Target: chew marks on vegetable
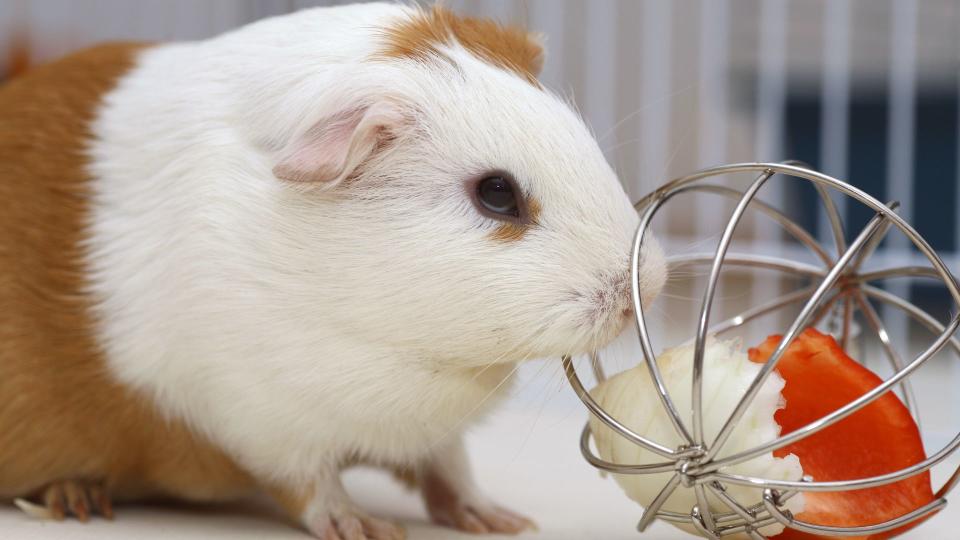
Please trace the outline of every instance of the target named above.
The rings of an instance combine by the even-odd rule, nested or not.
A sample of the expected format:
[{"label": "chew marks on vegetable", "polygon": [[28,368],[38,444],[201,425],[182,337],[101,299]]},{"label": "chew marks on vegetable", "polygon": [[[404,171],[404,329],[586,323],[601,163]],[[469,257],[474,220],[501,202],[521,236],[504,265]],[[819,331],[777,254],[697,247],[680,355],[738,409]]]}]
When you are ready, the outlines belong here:
[{"label": "chew marks on vegetable", "polygon": [[[728,473],[778,480],[798,480],[806,474],[816,481],[850,480],[895,472],[926,459],[918,428],[906,408],[892,391],[843,420],[811,436],[769,454],[723,468]],[[810,329],[795,338],[716,458],[748,450],[792,432],[835,411],[881,384],[883,380],[844,354],[833,338]],[[877,488],[840,492],[807,492],[789,499],[784,507],[803,521],[821,525],[838,526],[872,525],[899,517],[934,500],[928,472]],[[773,336],[744,354],[738,340],[707,339],[704,357],[704,428],[707,442],[712,440],[780,341],[780,336]],[[601,407],[632,430],[671,448],[683,445],[660,401],[646,366],[641,364],[601,383],[590,392]],[[667,349],[657,359],[663,380],[685,424],[690,425],[693,344]],[[600,458],[619,464],[657,463],[664,459],[625,439],[592,416],[590,426]],[[628,496],[643,506],[649,505],[674,473],[636,475],[614,474],[615,479]],[[691,488],[678,486],[661,509],[687,515],[698,502]],[[760,532],[777,540],[809,540],[830,538],[806,534],[775,524],[761,527]],[[760,502],[759,489],[730,484],[726,493],[745,507]],[[708,493],[707,501],[712,512],[730,512],[726,505]],[[862,538],[878,540],[895,534],[891,532]],[[695,534],[691,525],[677,525]]]},{"label": "chew marks on vegetable", "polygon": [[[591,394],[601,407],[632,430],[668,447],[676,448],[685,442],[677,433],[661,403],[647,367],[642,364],[610,378],[592,390]],[[703,378],[704,428],[706,440],[713,440],[763,366],[750,361],[739,340],[724,340],[709,338],[705,346]],[[720,458],[753,448],[778,437],[781,430],[773,416],[783,405],[781,393],[785,382],[778,374],[772,373],[735,429],[718,457]],[[691,425],[691,383],[694,348],[693,343],[662,351],[657,360],[663,380],[685,424]],[[592,416],[590,426],[599,455],[602,459],[619,464],[639,464],[663,462],[663,458],[648,451],[619,435]],[[798,481],[804,476],[797,456],[778,456],[769,453],[731,466],[724,471],[736,474],[780,480]],[[642,506],[648,506],[674,474],[674,472],[636,475],[614,474],[614,478],[628,496]],[[698,502],[694,489],[678,485],[661,509],[687,515]],[[755,488],[729,484],[726,493],[746,508],[761,502],[761,492]],[[706,497],[713,513],[730,512],[729,508],[709,492]],[[786,502],[786,509],[795,513],[803,511],[803,495],[797,495]],[[759,529],[763,535],[776,535],[784,529],[782,525],[775,523]],[[697,535],[691,524],[675,524],[681,528]]]},{"label": "chew marks on vegetable", "polygon": [[[797,455],[805,475],[810,475],[817,481],[849,480],[892,473],[923,461],[926,457],[918,428],[909,411],[893,392],[888,392],[863,409],[815,434],[774,452],[777,457]],[[786,382],[782,392],[787,406],[775,413],[775,420],[786,435],[842,407],[881,384],[882,379],[846,355],[833,338],[809,328],[795,339],[785,352],[776,369]],[[805,507],[798,519],[820,525],[841,526],[871,525],[898,517],[933,501],[929,471],[892,484],[861,490],[838,492],[811,492],[805,494]],[[764,364],[779,343],[781,336],[771,336],[759,346],[749,350],[750,360]],[[787,529],[775,539],[779,540],[820,539],[824,537]],[[896,534],[891,532],[862,538],[877,540]]]}]

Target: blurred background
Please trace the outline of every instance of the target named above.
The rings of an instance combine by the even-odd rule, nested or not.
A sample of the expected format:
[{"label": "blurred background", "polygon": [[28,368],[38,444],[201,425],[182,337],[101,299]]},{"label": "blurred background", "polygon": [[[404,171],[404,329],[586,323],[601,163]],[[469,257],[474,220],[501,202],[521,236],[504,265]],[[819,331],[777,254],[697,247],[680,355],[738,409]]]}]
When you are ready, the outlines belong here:
[{"label": "blurred background", "polygon": [[[634,200],[670,179],[706,166],[735,162],[797,159],[861,188],[882,201],[899,200],[901,213],[937,249],[955,273],[960,272],[960,106],[960,1],[950,0],[452,0],[445,3],[458,11],[522,25],[545,35],[548,53],[542,80],[549,88],[575,102]],[[11,77],[34,65],[92,43],[107,40],[189,40],[205,38],[264,17],[308,7],[350,2],[283,0],[0,0],[0,77]],[[676,198],[655,228],[671,253],[712,251],[734,204],[701,194]],[[675,275],[655,310],[659,318],[656,348],[692,338],[703,285],[703,272]],[[953,435],[951,413],[960,410],[960,364],[955,357],[921,373],[920,410],[931,410],[938,429],[927,436],[928,449],[939,447]],[[827,216],[813,189],[806,183],[776,178],[764,187],[761,198],[777,206],[833,249]],[[759,274],[725,276],[718,298],[726,317],[795,288],[796,282],[778,275]],[[536,410],[524,447],[549,402],[565,385],[558,363],[524,368],[517,410]],[[737,248],[813,261],[799,245],[761,216],[750,216],[738,230]],[[880,283],[883,288],[908,299],[945,321],[958,310],[943,287],[926,280],[900,280]],[[906,358],[930,342],[931,335],[898,311],[878,306],[894,343]],[[893,233],[883,242],[874,261],[875,267],[929,265],[902,234]],[[851,239],[873,214],[867,207],[833,194]],[[586,414],[571,392],[561,396],[558,418]],[[751,178],[723,178],[718,182],[743,188]],[[866,357],[884,358],[864,342]],[[872,367],[886,376],[891,372],[878,361]]]}]

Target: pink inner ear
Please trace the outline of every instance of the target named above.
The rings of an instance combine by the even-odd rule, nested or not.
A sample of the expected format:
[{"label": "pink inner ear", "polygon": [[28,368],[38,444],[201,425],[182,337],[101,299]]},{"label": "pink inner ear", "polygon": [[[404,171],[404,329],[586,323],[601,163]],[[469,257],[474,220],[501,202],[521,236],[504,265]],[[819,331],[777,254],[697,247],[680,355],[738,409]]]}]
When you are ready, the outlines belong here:
[{"label": "pink inner ear", "polygon": [[343,173],[354,134],[362,117],[361,110],[330,121],[322,122],[309,130],[294,143],[292,148],[274,169],[275,176],[284,180],[299,182],[327,182],[336,181]]},{"label": "pink inner ear", "polygon": [[390,104],[378,103],[371,106],[347,111],[321,121],[294,142],[281,161],[274,167],[273,172],[278,178],[293,182],[324,183],[332,186],[347,177],[356,167],[370,156],[377,146],[378,140],[385,128],[393,127],[402,121],[402,115]]}]

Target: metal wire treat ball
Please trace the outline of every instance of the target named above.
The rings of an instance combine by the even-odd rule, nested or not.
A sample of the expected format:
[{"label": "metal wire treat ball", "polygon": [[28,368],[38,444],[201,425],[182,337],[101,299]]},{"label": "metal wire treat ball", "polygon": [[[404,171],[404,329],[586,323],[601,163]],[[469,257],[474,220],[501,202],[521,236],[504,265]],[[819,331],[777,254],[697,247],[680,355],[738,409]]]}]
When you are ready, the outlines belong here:
[{"label": "metal wire treat ball", "polygon": [[[943,486],[933,489],[933,500],[882,522],[834,527],[801,520],[785,506],[797,493],[852,492],[885,486],[922,474],[945,462],[960,445],[960,433],[919,462],[884,475],[824,481],[806,475],[796,480],[771,479],[731,472],[730,468],[787,447],[852,416],[885,395],[898,394],[918,425],[922,426],[910,376],[941,351],[960,357],[960,343],[953,337],[960,324],[960,289],[954,276],[930,245],[896,212],[897,202],[884,204],[858,188],[795,162],[733,164],[706,169],[667,183],[636,204],[641,219],[632,243],[632,296],[643,361],[660,403],[682,444],[669,446],[631,429],[599,404],[585,387],[570,356],[562,358],[568,380],[594,418],[631,444],[658,457],[648,463],[615,463],[601,458],[591,445],[597,436],[587,424],[579,441],[582,453],[591,466],[616,475],[657,475],[668,480],[644,510],[637,527],[642,532],[658,519],[678,524],[709,539],[735,535],[756,540],[769,538],[759,531],[774,524],[805,533],[835,537],[900,533],[896,529],[938,512],[946,505],[946,495],[960,482],[960,470],[945,470]],[[654,217],[680,194],[715,197],[735,205],[713,253],[669,256],[670,270],[698,268],[708,272],[695,329],[689,395],[683,397],[690,410],[679,410],[676,393],[671,396],[651,341],[651,327],[638,291],[640,260]],[[745,450],[729,451],[730,437],[794,341],[805,329],[828,326],[842,349],[854,348],[859,326],[876,345],[876,357],[888,360],[890,374],[882,383],[834,411],[774,439]],[[782,329],[782,339],[740,397],[715,436],[705,437],[704,350],[712,336],[736,334],[748,323],[767,316],[780,317],[799,309],[799,315]],[[781,279],[802,284],[798,289],[722,320],[714,320],[721,275],[755,271],[774,272]],[[790,182],[803,188],[810,182],[828,220],[832,245],[826,248],[788,214],[756,197],[763,187],[774,182]],[[734,234],[748,212],[760,212],[756,219],[773,219],[798,248],[772,251],[793,254],[800,251],[805,257],[733,252]],[[919,278],[944,288],[943,299],[952,300],[953,314],[945,323],[879,283],[894,278]],[[910,241],[922,265],[883,266],[877,270],[867,263],[884,237],[897,230]],[[904,317],[925,332],[922,352],[911,360],[892,341],[880,312]],[[848,242],[841,215],[831,194],[848,197],[847,202],[865,205],[873,215],[859,233]],[[694,491],[696,504],[685,513],[663,508],[679,487]],[[735,175],[754,177],[743,191],[710,180]],[[746,487],[756,496],[749,505],[728,495],[728,489]],[[591,356],[594,377],[600,382],[608,380],[597,354]]]}]

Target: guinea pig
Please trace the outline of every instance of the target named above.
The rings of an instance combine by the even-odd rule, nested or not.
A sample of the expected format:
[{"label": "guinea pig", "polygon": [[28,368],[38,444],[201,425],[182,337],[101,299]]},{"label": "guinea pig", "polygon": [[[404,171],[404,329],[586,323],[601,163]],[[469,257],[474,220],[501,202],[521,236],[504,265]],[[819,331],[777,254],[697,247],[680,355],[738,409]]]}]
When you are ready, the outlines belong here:
[{"label": "guinea pig", "polygon": [[[404,536],[401,526],[369,515],[347,497],[339,477],[342,468],[360,461],[401,472],[417,484],[434,521],[471,532],[518,533],[532,522],[489,501],[474,485],[460,433],[506,394],[515,365],[527,359],[582,353],[607,344],[631,317],[629,254],[638,216],[591,133],[575,112],[536,80],[544,55],[539,41],[522,30],[433,9],[383,3],[308,10],[257,22],[208,40],[165,44],[112,44],[95,47],[25,73],[0,88],[0,286],[0,497],[53,518],[112,515],[112,502],[159,498],[216,502],[267,492],[304,528],[323,540],[397,539]],[[647,302],[665,282],[665,258],[653,241],[645,243],[639,289]]]}]

